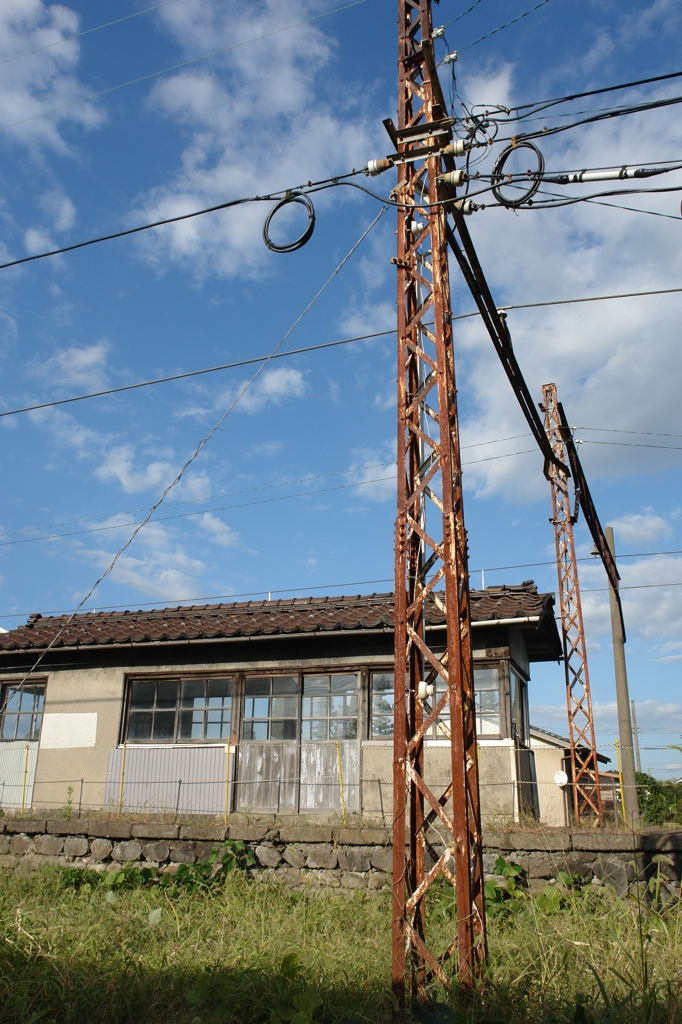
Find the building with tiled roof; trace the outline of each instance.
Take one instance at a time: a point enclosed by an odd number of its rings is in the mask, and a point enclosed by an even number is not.
[[[0,678],[3,688],[0,757],[0,804],[10,806],[64,807],[69,787],[83,809],[114,804],[128,810],[221,814],[234,809],[272,813],[326,814],[338,812],[341,803],[340,768],[345,806],[354,813],[391,819],[394,595],[385,593],[344,597],[315,597],[48,617],[32,614],[26,623],[0,636]],[[517,817],[522,804],[538,810],[528,719],[530,664],[562,657],[552,594],[539,594],[531,580],[520,585],[492,587],[470,593],[484,814]],[[445,740],[435,732],[426,738],[427,766],[435,777],[447,771]],[[445,628],[444,613],[431,601],[425,623],[435,645]]]

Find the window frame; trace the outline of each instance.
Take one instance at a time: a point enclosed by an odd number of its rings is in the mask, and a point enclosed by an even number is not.
[[[187,673],[176,673],[143,674],[137,673],[126,676],[124,683],[125,691],[119,735],[119,744],[159,747],[168,746],[176,747],[215,746],[222,746],[235,741],[235,713],[237,674],[233,672],[215,672]],[[204,737],[198,738],[184,737],[180,735],[181,712],[193,713],[198,710],[191,707],[182,707],[181,685],[185,682],[202,682],[206,684],[213,680],[225,680],[231,684],[230,705],[230,721],[227,735],[223,737]],[[176,684],[175,717],[173,738],[138,738],[130,736],[130,717],[132,709],[132,696],[134,683],[151,683],[155,686],[163,682],[172,682]],[[204,730],[209,725],[206,716],[210,709],[205,687],[204,692],[204,703],[201,709],[204,714]],[[224,705],[215,709],[224,711]],[[156,712],[156,706],[151,711],[153,716]]]
[[[255,671],[255,673],[242,673],[239,680],[239,687],[236,699],[239,706],[239,732],[240,742],[253,743],[300,743],[301,707],[301,672],[263,674]],[[269,703],[267,716],[246,716],[246,701],[250,699],[257,699],[266,695],[247,695],[247,682],[258,680],[270,680],[270,686],[267,698]],[[272,714],[272,701],[278,697],[288,697],[295,697],[296,703],[296,717]],[[245,727],[247,722],[262,722],[267,720],[268,730],[268,735],[266,739],[259,739],[245,736]],[[295,737],[272,737],[272,721],[283,722],[292,720],[295,724]],[[273,684],[275,679],[292,679],[296,680],[296,693],[275,694]]]
[[[40,707],[36,710],[34,700],[34,707],[29,711],[22,711],[21,708],[17,711],[8,710],[7,706],[9,702],[8,691],[17,690],[21,687],[22,680],[3,680],[0,684],[0,743],[22,743],[39,742],[42,729],[42,724],[45,711],[45,704],[47,685],[47,677],[40,677],[28,683],[24,682],[22,697],[31,689],[42,687],[42,701]],[[31,729],[28,737],[4,736],[5,723],[8,718],[16,719],[15,732],[19,722],[19,717],[29,715],[31,718]],[[34,724],[37,718],[37,730]]]

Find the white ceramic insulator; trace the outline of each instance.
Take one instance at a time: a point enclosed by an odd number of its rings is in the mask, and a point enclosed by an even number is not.
[[[418,683],[417,692],[417,696],[419,700],[424,701],[428,696],[428,687],[427,682],[423,680]]]
[[[463,157],[471,147],[469,140],[461,139],[457,139],[444,148],[443,153],[445,155],[451,155],[457,157]]]
[[[460,186],[468,180],[468,176],[463,169],[457,169],[443,175],[441,179],[444,183],[455,187]]]
[[[470,198],[465,200],[460,200],[454,203],[454,206],[464,214],[469,215],[478,210],[479,208]]]
[[[370,160],[367,165],[367,173],[371,176],[376,176],[393,166],[393,160],[386,158],[382,159]]]

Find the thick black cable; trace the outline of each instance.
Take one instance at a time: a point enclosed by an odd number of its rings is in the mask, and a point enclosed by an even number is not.
[[[529,109],[534,113],[557,104],[587,97],[625,89],[674,79],[682,77],[682,70],[671,73],[642,79],[567,95],[549,100],[545,100],[519,105],[509,108],[510,111]]]
[[[586,124],[595,123],[628,115],[673,106],[682,103],[682,95],[670,98],[651,101],[624,108],[620,108],[581,119],[566,125],[559,125],[525,133],[520,133],[514,138],[518,141],[547,137],[561,133]]]

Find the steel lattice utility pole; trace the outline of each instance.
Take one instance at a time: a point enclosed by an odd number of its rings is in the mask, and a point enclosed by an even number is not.
[[[555,536],[568,711],[568,719],[574,816],[577,823],[584,815],[595,814],[599,824],[603,826],[603,813],[583,622],[573,530],[575,518],[572,514],[567,473],[555,462],[550,464],[549,475],[552,498],[554,532]],[[555,384],[543,385],[543,403],[546,433],[559,464],[566,464],[564,428],[561,421]]]
[[[485,921],[466,536],[464,526],[445,216],[437,181],[443,170],[442,151],[450,142],[453,121],[438,103],[440,92],[435,82],[430,0],[399,0],[399,122],[386,124],[400,156],[399,183],[394,194],[401,206],[398,213],[398,490],[395,560],[395,708],[394,775],[393,984],[398,1000],[404,1005],[410,980],[412,993],[423,999],[432,980],[469,989],[481,975],[486,959]],[[456,938],[445,949],[433,949],[428,932],[425,892],[440,875],[453,887],[456,900]],[[451,781],[436,791],[426,781],[424,736],[435,727],[450,740]],[[447,642],[433,647],[427,627],[427,607],[435,604],[447,617]],[[437,677],[446,681],[446,692],[429,701]]]

